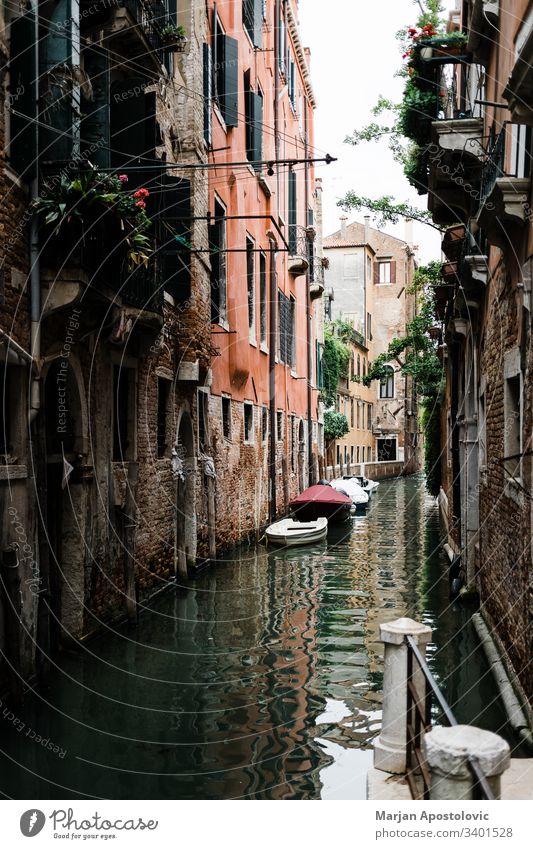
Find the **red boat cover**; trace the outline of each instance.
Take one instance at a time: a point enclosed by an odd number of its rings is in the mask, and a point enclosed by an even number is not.
[[[300,505],[311,502],[334,504],[352,504],[352,499],[330,486],[322,485],[315,485],[305,490],[290,502],[290,506],[296,505]]]

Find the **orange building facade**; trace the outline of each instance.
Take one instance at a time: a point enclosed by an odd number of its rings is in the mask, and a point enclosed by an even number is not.
[[[314,96],[309,77],[309,55],[301,46],[297,23],[297,6],[289,1],[208,3],[210,39],[204,54],[205,139],[209,149],[209,241],[211,265],[211,333],[213,358],[211,386],[202,387],[205,422],[199,416],[199,447],[213,456],[217,476],[215,506],[217,548],[258,531],[269,518],[285,510],[290,499],[318,477],[323,441],[318,387],[320,344],[323,322],[323,271],[317,225],[320,221],[320,184],[315,182],[313,162],[313,124]]]

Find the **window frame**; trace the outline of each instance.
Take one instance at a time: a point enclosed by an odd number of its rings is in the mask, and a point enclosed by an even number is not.
[[[253,445],[255,442],[254,433],[255,425],[254,406],[253,402],[247,401],[243,401],[243,442],[247,445]],[[247,411],[251,413],[251,423],[247,424]],[[248,430],[248,436],[246,435]]]
[[[223,439],[228,442],[232,442],[232,400],[230,395],[223,393],[221,396],[221,411],[222,431]],[[226,419],[228,424],[227,433],[226,430]]]
[[[389,377],[380,379],[379,388],[379,396],[380,400],[390,400],[395,398],[395,375],[394,368],[388,364],[384,367],[389,371]]]

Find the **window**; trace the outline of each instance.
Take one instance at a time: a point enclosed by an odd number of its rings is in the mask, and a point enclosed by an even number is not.
[[[372,449],[369,445],[369,447],[367,447],[367,462],[372,462]]]
[[[396,461],[397,457],[397,443],[396,438],[388,437],[386,438],[381,438],[377,440],[378,462],[389,462]]]
[[[354,399],[351,399],[351,414],[350,418],[351,422],[351,426],[353,429],[355,422],[355,404]]]
[[[280,361],[292,367],[295,365],[295,303],[294,298],[285,296],[282,292],[278,292],[279,335],[279,355]]]
[[[250,71],[247,71],[244,76],[245,110],[246,134],[246,145],[247,159],[253,163],[256,171],[261,171],[263,125],[263,97],[259,87],[256,93],[252,88],[251,83]]]
[[[157,454],[158,458],[162,458],[166,456],[167,450],[167,416],[169,393],[170,383],[167,379],[158,378],[158,391],[157,414]]]
[[[291,461],[291,471],[294,472],[296,464],[295,465],[296,455],[295,447],[296,433],[296,417],[291,414],[290,419],[289,449]]]
[[[367,362],[366,357],[363,361],[363,379],[366,378],[367,374]]]
[[[357,356],[357,377],[360,378],[361,376],[361,359],[359,353]]]
[[[352,445],[350,449],[350,463],[353,464],[354,462],[354,446]]]
[[[212,111],[213,89],[213,69],[212,48],[210,44],[204,42],[203,47],[203,93],[204,99],[203,103],[204,111],[204,139],[207,145],[211,147],[212,141]]]
[[[197,408],[198,430],[198,444],[201,452],[207,448],[209,440],[208,425],[208,408],[209,396],[207,390],[199,389],[197,393]]]
[[[21,394],[20,390],[24,385],[24,379],[20,376],[21,368],[2,362],[0,368],[0,465],[22,462],[20,458],[16,459],[20,446],[20,440],[21,432],[20,425],[22,421],[21,408]],[[54,380],[53,386],[55,390],[54,403],[56,432],[66,432],[66,427],[60,430],[58,426],[60,419],[60,415],[58,403],[58,390],[59,384]],[[65,406],[68,406],[68,395],[67,402]]]
[[[213,62],[213,96],[219,107],[223,118],[227,127],[234,127],[238,125],[238,94],[239,84],[238,61],[238,41],[226,35],[223,31],[218,15],[214,14],[212,58]]]
[[[246,238],[246,267],[247,281],[248,303],[248,315],[249,337],[251,341],[256,341],[256,335],[255,302],[255,272],[254,249],[254,241],[249,237]]]
[[[350,375],[351,379],[354,379],[355,375],[355,356],[356,355],[352,354],[350,364]]]
[[[341,450],[339,445],[337,445],[337,465],[341,464],[340,463],[341,457]]]
[[[244,443],[252,444],[254,440],[254,411],[253,404],[249,402],[244,402]]]
[[[357,446],[357,464],[361,463],[360,462],[360,448],[361,447]]]
[[[282,411],[278,411],[277,414],[276,424],[277,432],[277,440],[281,442],[284,438],[284,416]]]
[[[290,101],[293,108],[296,112],[296,67],[294,62],[291,58],[289,61],[289,78],[288,82],[289,94]]]
[[[121,365],[115,365],[113,372],[113,460],[117,461],[134,459],[135,443],[135,437],[135,370]]]
[[[372,317],[370,313],[367,313],[367,337],[371,342],[373,338],[372,333]]]
[[[243,26],[249,37],[254,47],[261,47],[261,37],[264,7],[264,0],[243,0],[242,5]]]
[[[367,407],[367,426],[368,430],[372,430],[373,422],[373,408],[372,404],[368,404]]]
[[[277,5],[278,9],[277,13],[277,17],[279,21],[278,36],[278,47],[279,67],[279,71],[284,74],[286,66],[287,38],[287,34],[284,13],[284,4],[283,0],[278,0]]]
[[[211,257],[211,322],[216,323],[224,323],[227,319],[227,292],[226,211],[223,205],[215,197],[214,220],[209,229],[209,237]]]
[[[277,440],[282,442],[284,436],[283,431],[283,412],[278,410],[277,415]]]
[[[521,477],[522,430],[521,426],[522,412],[522,400],[521,375],[519,373],[511,377],[506,378],[505,384],[504,405],[505,420],[504,435],[505,471],[509,477]]]
[[[297,254],[297,189],[296,174],[293,170],[289,170],[288,175],[288,237],[289,255],[294,256]]]
[[[390,399],[394,398],[394,369],[390,366],[384,366],[388,376],[383,377],[380,382],[380,399]]]
[[[222,415],[223,435],[226,440],[231,440],[231,398],[227,396],[222,396],[221,400],[222,404]]]
[[[268,331],[267,322],[267,262],[265,253],[260,253],[259,258],[259,270],[260,292],[260,342],[263,347],[267,346]]]
[[[269,430],[269,411],[267,407],[263,405],[262,410],[262,438],[263,442],[267,441]]]
[[[388,258],[386,259],[382,259],[377,261],[374,266],[374,284],[386,285],[393,284],[396,282],[396,262]]]

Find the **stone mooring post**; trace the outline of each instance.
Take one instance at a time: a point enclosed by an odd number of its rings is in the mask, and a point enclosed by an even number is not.
[[[392,622],[380,625],[380,635],[385,647],[384,660],[383,705],[382,730],[374,745],[374,767],[385,772],[401,774],[406,772],[406,746],[407,736],[406,725],[407,703],[407,647],[404,639],[408,634],[415,640],[422,655],[425,656],[426,648],[432,637],[432,632],[430,628],[409,618],[401,618]],[[421,695],[423,691],[416,681],[420,676],[415,676],[415,683]]]
[[[475,779],[468,762],[468,757],[475,757],[481,770],[486,777],[493,793],[497,799],[501,798],[501,776],[510,765],[510,748],[507,742],[497,734],[468,725],[458,725],[449,727],[436,727],[424,736],[423,745],[424,753],[431,774],[430,793],[430,800],[471,800],[474,796],[473,792]]]

